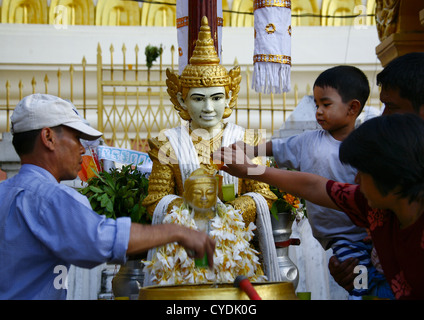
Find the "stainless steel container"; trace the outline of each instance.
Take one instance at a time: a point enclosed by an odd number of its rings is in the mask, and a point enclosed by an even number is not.
[[[274,241],[279,244],[276,247],[278,264],[283,281],[287,281],[293,283],[294,288],[296,289],[299,279],[299,274],[298,269],[294,263],[290,259],[288,253],[289,246],[295,242],[289,240],[292,232],[292,227],[293,221],[291,218],[291,214],[292,213],[288,212],[277,213],[278,219],[275,219],[273,215],[271,215],[271,219],[272,227],[273,231]]]
[[[120,267],[119,271],[112,280],[112,288],[115,299],[122,299],[137,300],[139,293],[140,289],[143,285],[144,279],[144,274],[143,270],[144,266],[141,261],[141,259],[136,259],[134,260],[128,260],[125,264]]]

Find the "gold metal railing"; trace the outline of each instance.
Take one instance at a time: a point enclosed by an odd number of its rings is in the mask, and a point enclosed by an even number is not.
[[[109,47],[110,57],[109,65],[103,65],[102,49],[98,45],[97,60],[97,81],[98,129],[105,133],[105,137],[108,144],[135,150],[148,150],[147,140],[154,134],[158,134],[162,129],[175,126],[178,119],[169,100],[166,90],[166,84],[163,79],[164,69],[161,54],[160,58],[159,67],[153,70],[140,66],[138,61],[139,53],[139,46],[134,47],[135,59],[134,65],[126,62],[126,48],[124,44],[122,48],[123,63],[117,66],[114,62],[114,46]],[[171,48],[173,54],[175,48]],[[170,67],[173,68],[173,60]]]
[[[121,49],[123,60],[122,64],[116,64],[114,57],[115,49],[112,45],[109,49],[110,59],[109,64],[104,64],[102,49],[98,45],[97,60],[97,97],[98,115],[97,126],[99,130],[103,132],[106,142],[110,145],[144,151],[148,150],[147,139],[154,136],[158,135],[161,130],[179,125],[182,121],[173,107],[166,91],[165,72],[166,68],[160,55],[159,63],[151,70],[139,64],[139,46],[134,47],[135,59],[133,64],[127,62],[127,49],[124,44]],[[245,81],[232,116],[229,120],[242,125],[247,128],[268,129],[270,136],[274,130],[279,128],[289,112],[297,105],[299,92],[297,84],[288,100],[287,94],[277,95],[265,95],[259,94],[250,89],[251,66],[242,66]],[[171,57],[174,57],[174,47],[171,47]],[[171,61],[170,69],[174,69],[174,61]],[[273,117],[278,114],[278,118]]]
[[[85,57],[83,57],[81,64],[76,65],[72,64],[67,68],[60,67],[55,70],[47,70],[44,72],[33,72],[38,74],[32,76],[29,82],[28,77],[24,75],[25,80],[19,79],[18,81],[10,79],[1,79],[4,84],[4,91],[0,89],[0,132],[5,131],[10,131],[10,117],[15,106],[24,96],[36,93],[41,93],[52,94],[74,102],[74,97],[77,96],[78,100],[78,107],[82,112],[83,117],[87,117],[87,112],[90,108],[87,104],[87,97],[86,93],[87,87],[87,81],[86,72],[87,66]],[[78,78],[74,77],[77,72]],[[91,106],[92,110],[96,106]]]
[[[50,70],[43,76],[39,71],[37,77],[44,77],[38,84],[35,77],[30,81],[25,82],[21,80],[13,85],[10,79],[4,79],[5,88],[4,95],[0,93],[0,132],[10,130],[10,117],[16,103],[26,95],[37,92],[53,94],[72,101],[84,117],[94,126],[104,133],[104,139],[108,145],[142,151],[148,151],[147,139],[158,135],[161,130],[179,125],[182,121],[173,107],[166,90],[165,73],[166,68],[174,68],[174,61],[164,66],[161,55],[150,70],[140,61],[138,45],[134,49],[135,56],[134,61],[128,62],[127,48],[122,45],[122,62],[116,64],[113,45],[109,49],[109,62],[104,64],[105,55],[99,45],[97,51],[97,66],[87,66],[85,58],[78,64],[71,65],[67,68],[60,67],[55,71]],[[294,83],[290,92],[277,95],[273,94],[269,95],[254,92],[251,88],[252,65],[241,65],[242,81],[238,101],[229,120],[249,129],[267,129],[267,139],[279,128],[304,95],[311,95],[311,86],[300,87]],[[174,48],[171,48],[171,56],[174,57]],[[228,70],[233,66],[226,66]]]

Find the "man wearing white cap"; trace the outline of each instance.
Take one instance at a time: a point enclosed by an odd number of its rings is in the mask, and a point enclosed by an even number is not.
[[[198,257],[203,257],[205,252],[212,263],[215,243],[205,234],[176,225],[162,224],[153,226],[131,223],[130,218],[125,217],[114,220],[105,218],[92,211],[88,199],[72,188],[59,183],[63,180],[73,180],[81,169],[82,157],[85,151],[79,139],[94,140],[100,137],[102,133],[85,124],[75,108],[71,103],[54,96],[45,94],[34,94],[26,97],[18,103],[11,118],[14,148],[20,157],[22,166],[18,174],[0,183],[0,299],[66,299],[66,290],[55,282],[58,266],[69,268],[70,264],[89,269],[104,262],[124,263],[128,254],[135,254],[171,242],[179,242]]]

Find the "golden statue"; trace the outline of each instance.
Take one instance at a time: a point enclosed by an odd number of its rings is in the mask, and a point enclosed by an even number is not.
[[[241,140],[250,145],[257,145],[262,142],[262,138],[257,131],[247,130],[231,122],[224,123],[223,119],[228,118],[231,114],[237,99],[241,79],[239,66],[228,71],[220,63],[215,49],[207,18],[203,17],[198,40],[189,64],[185,68],[180,76],[167,68],[167,83],[170,99],[182,119],[188,121],[180,126],[162,131],[157,138],[149,139],[150,150],[149,155],[153,162],[152,172],[149,178],[148,196],[144,199],[143,204],[153,217],[153,223],[162,223],[163,219],[175,207],[179,208],[183,203],[184,183],[196,169],[201,168],[211,175],[215,175],[218,169],[211,157],[211,153],[224,146],[228,146]],[[222,187],[226,189],[233,188],[234,199],[225,202],[221,191],[217,202],[231,204],[233,208],[240,211],[246,226],[256,222],[259,234],[263,228],[268,227],[266,232],[269,242],[273,242],[270,227],[269,209],[276,197],[270,190],[267,184],[251,180],[244,180],[231,176],[223,171],[218,171],[218,175],[222,176]],[[260,249],[261,253],[268,250],[274,250],[269,244]],[[273,263],[272,271],[279,268]],[[257,216],[261,216],[261,221],[257,222]],[[254,159],[259,164],[262,159]],[[259,248],[262,241],[259,237]],[[267,277],[273,281],[273,277]],[[270,264],[265,261],[264,265]],[[266,266],[264,270],[267,275]]]
[[[175,108],[183,120],[189,121],[188,129],[185,125],[161,133],[157,138],[149,139],[150,150],[149,155],[153,162],[153,166],[149,181],[148,195],[143,202],[148,211],[152,215],[159,201],[168,195],[183,196],[184,182],[194,169],[201,167],[212,175],[218,169],[209,155],[224,145],[229,145],[241,139],[252,146],[260,143],[262,139],[260,135],[252,130],[246,130],[232,123],[225,123],[221,120],[229,117],[236,102],[241,79],[239,67],[235,67],[229,72],[219,63],[219,59],[216,53],[206,17],[204,16],[195,49],[189,63],[179,77],[167,68],[167,81],[168,91]],[[246,223],[255,222],[256,214],[256,206],[251,197],[242,195],[248,192],[255,192],[261,194],[270,206],[276,198],[267,184],[250,180],[239,181],[230,177],[224,172],[219,172],[223,177],[223,185],[234,184],[234,193],[239,196],[230,203],[237,209],[241,210]],[[170,203],[167,212],[175,205],[180,206],[183,201],[181,197]]]

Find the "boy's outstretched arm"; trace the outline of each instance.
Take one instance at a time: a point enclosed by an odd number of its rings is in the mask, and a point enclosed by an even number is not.
[[[272,149],[272,142],[271,140],[255,146],[252,146],[242,141],[239,141],[234,144],[236,144],[241,148],[247,156],[247,157],[252,158],[258,157],[273,156]]]
[[[321,176],[309,173],[285,170],[269,167],[257,165],[252,162],[245,154],[240,146],[234,144],[229,147],[224,147],[212,154],[214,159],[219,159],[226,164],[221,169],[232,175],[242,178],[246,178],[260,181],[279,188],[289,193],[319,205],[330,208],[339,209],[334,203],[328,195],[326,189],[327,179]]]

